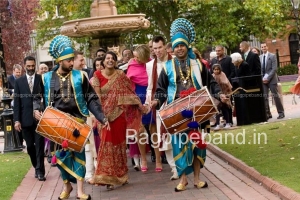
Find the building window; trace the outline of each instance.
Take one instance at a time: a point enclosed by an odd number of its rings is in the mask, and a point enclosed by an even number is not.
[[[289,41],[290,55],[291,64],[296,64],[298,63],[299,55],[297,51],[298,51],[299,47],[299,39],[297,34],[295,33],[291,33],[289,37]]]

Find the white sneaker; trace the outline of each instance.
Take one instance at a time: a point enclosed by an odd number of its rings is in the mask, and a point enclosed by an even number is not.
[[[231,126],[228,122],[224,128],[225,129],[231,128]]]
[[[216,130],[220,130],[220,125],[218,125],[213,129]]]

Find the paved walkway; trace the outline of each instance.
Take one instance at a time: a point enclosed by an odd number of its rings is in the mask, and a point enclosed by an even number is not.
[[[263,187],[262,184],[254,182],[244,174],[240,172],[246,170],[238,170],[229,165],[227,161],[224,161],[208,150],[205,168],[201,170],[201,179],[208,182],[209,187],[204,189],[197,189],[193,187],[193,177],[189,176],[189,184],[186,191],[178,193],[173,192],[179,181],[170,181],[169,178],[171,175],[170,169],[168,165],[163,165],[163,171],[156,174],[154,164],[149,161],[148,166],[150,170],[146,173],[138,172],[134,171],[128,162],[129,170],[130,184],[123,186],[117,187],[112,191],[107,191],[105,187],[98,187],[87,184],[84,185],[86,193],[90,193],[93,199],[120,199],[124,200],[145,199],[173,199],[171,200],[198,199],[204,200],[209,199],[223,200],[232,199],[254,199],[261,200],[266,199],[275,200],[280,198]],[[46,182],[38,182],[34,177],[34,172],[33,168],[30,169],[20,185],[13,195],[12,200],[52,200],[57,199],[63,187],[62,182],[59,176],[59,170],[55,167],[51,167],[46,161]],[[299,108],[300,102],[300,98],[297,105],[292,105],[292,95],[284,95],[285,119],[296,118],[300,118]],[[283,121],[277,119],[276,107],[272,105],[271,109],[273,117],[269,122]],[[69,199],[76,199],[76,191],[73,191]],[[3,137],[0,140],[0,150],[3,150]],[[294,193],[289,199],[298,199]],[[73,185],[74,190],[77,187]]]
[[[279,79],[281,83],[285,82],[296,81],[298,77],[298,74],[293,74],[295,75],[289,75],[279,76]]]
[[[189,177],[189,182],[188,189],[184,192],[177,193],[173,191],[179,181],[170,181],[169,178],[171,174],[170,169],[168,165],[164,165],[164,169],[161,173],[157,173],[154,171],[155,165],[149,162],[149,170],[147,173],[137,172],[130,167],[129,172],[130,180],[130,184],[123,186],[117,187],[112,191],[107,191],[105,187],[98,187],[85,184],[85,191],[90,194],[95,199],[120,199],[124,200],[155,199],[173,199],[177,200],[192,199],[199,199],[203,200],[220,199],[224,200],[235,199],[256,199],[260,200],[275,199],[281,199],[276,196],[265,189],[236,170],[214,155],[209,152],[205,167],[201,172],[201,178],[208,182],[209,188],[199,190],[193,187],[192,177]],[[59,176],[59,171],[58,169],[47,164],[47,171],[46,175],[47,179],[45,182],[39,182],[34,177],[34,171],[32,168],[25,177],[12,198],[12,200],[28,199],[29,200],[52,200],[57,199],[62,189],[62,182]],[[76,191],[73,191],[69,199],[76,199]],[[77,187],[73,184],[74,189]]]

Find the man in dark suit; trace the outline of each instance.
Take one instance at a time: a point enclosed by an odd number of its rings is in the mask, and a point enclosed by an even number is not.
[[[256,54],[251,51],[249,43],[245,41],[244,41],[240,43],[240,51],[241,51],[243,55],[242,55],[245,61],[249,64],[251,75],[261,75],[261,65],[260,60],[258,54]]]
[[[15,81],[17,78],[21,77],[22,67],[21,65],[17,64],[16,63],[13,67],[13,73],[12,75],[8,77],[8,92],[11,96],[14,92],[14,89]],[[23,148],[27,147],[23,145],[23,139],[22,132],[18,132],[19,141],[22,146],[22,148]]]
[[[273,96],[275,103],[276,108],[279,115],[276,119],[280,119],[285,118],[283,105],[280,98],[280,94],[279,94],[277,85],[278,81],[277,70],[277,59],[275,54],[268,52],[268,47],[266,43],[261,43],[261,49],[263,54],[259,56],[261,57],[260,58],[262,65],[263,83],[264,95],[266,107],[266,110],[267,118],[272,118],[271,112],[270,111],[268,98],[269,96],[269,90],[270,90]]]
[[[35,74],[35,70],[36,62],[35,64],[35,58],[28,56],[24,58],[24,66],[27,73],[15,81],[14,98],[14,126],[16,131],[22,131],[23,137],[25,139],[27,147],[27,151],[30,157],[32,165],[35,169],[35,177],[40,181],[45,181],[44,151],[44,137],[36,133],[37,122],[33,116],[33,101],[34,97],[38,92],[39,85],[42,80],[40,75]]]
[[[14,89],[15,79],[19,78],[21,75],[22,69],[21,65],[17,64],[16,63],[13,67],[13,73],[12,75],[8,77],[8,91],[10,95],[13,94]]]

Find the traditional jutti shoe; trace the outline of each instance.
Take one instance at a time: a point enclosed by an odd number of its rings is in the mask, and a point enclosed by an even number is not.
[[[114,186],[112,185],[107,185],[107,190],[114,190]]]
[[[58,198],[60,200],[68,199],[70,196],[71,191],[72,193],[73,188],[72,186],[69,192],[63,191]]]
[[[199,183],[194,185],[194,187],[198,188],[199,189],[208,187],[208,185],[206,181],[202,182],[201,180]]]
[[[173,174],[170,179],[171,180],[175,180],[179,179],[179,178],[176,168],[175,168],[170,171],[174,173]]]
[[[175,189],[175,192],[180,192],[186,190],[186,185],[187,187],[188,183],[184,184],[179,183]]]
[[[127,181],[123,183],[122,186],[129,184],[129,181]]]
[[[82,200],[91,200],[91,196],[86,194],[82,194],[79,198],[77,195],[77,199]]]
[[[89,184],[94,185],[95,185],[94,179],[92,178],[89,179],[85,181]]]

